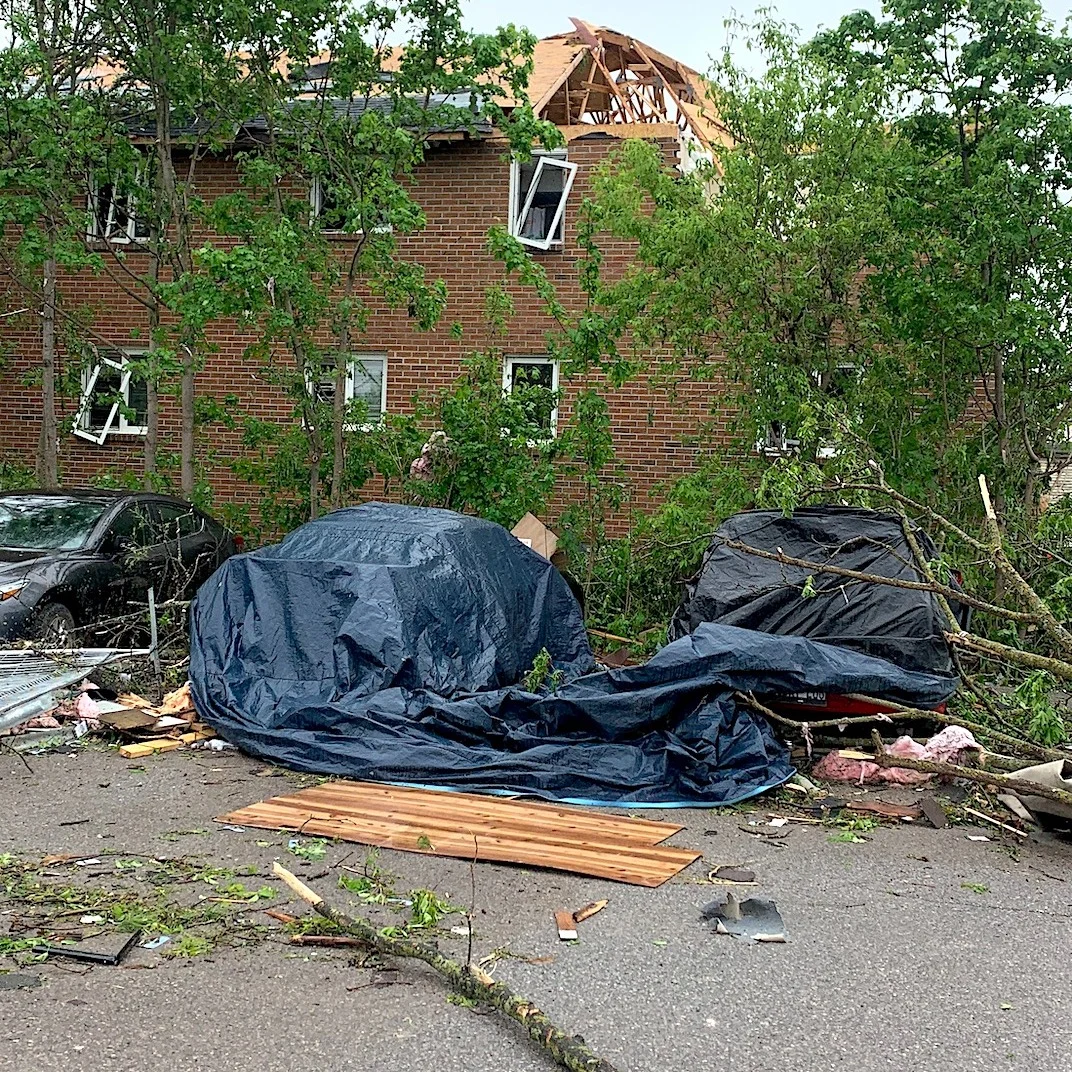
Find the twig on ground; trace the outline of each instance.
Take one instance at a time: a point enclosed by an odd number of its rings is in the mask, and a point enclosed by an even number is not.
[[[385,937],[368,921],[348,915],[328,904],[314,891],[276,861],[273,871],[298,896],[312,906],[314,910],[383,955],[420,959],[446,978],[457,991],[466,997],[497,1009],[522,1026],[531,1038],[559,1063],[573,1072],[616,1072],[611,1064],[598,1056],[579,1037],[568,1035],[555,1025],[538,1007],[493,978],[475,963],[466,967],[445,956],[434,946],[407,938]]]

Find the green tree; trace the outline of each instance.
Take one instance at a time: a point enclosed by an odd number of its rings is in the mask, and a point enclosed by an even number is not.
[[[964,515],[978,512],[978,497],[961,493],[980,470],[989,473],[996,504],[1008,527],[1032,533],[1039,500],[1068,446],[1067,430],[1072,414],[1072,353],[1067,330],[1072,271],[1068,250],[1072,232],[1072,107],[1066,97],[1072,77],[1072,39],[1056,31],[1035,0],[925,0],[923,4],[889,0],[880,18],[857,12],[811,46],[852,84],[883,77],[893,96],[888,123],[903,158],[903,178],[893,210],[895,227],[909,238],[900,257],[883,262],[872,284],[920,375],[906,386],[925,396],[924,417],[906,436],[902,455],[912,455],[920,477],[936,471],[947,510]],[[894,443],[878,443],[892,462]],[[899,469],[888,464],[889,479],[897,481]]]
[[[57,399],[63,385],[58,354],[61,341],[77,326],[74,310],[65,307],[57,281],[61,272],[87,266],[93,260],[82,247],[85,197],[78,181],[88,149],[98,143],[107,126],[82,82],[100,47],[100,28],[92,3],[37,0],[8,0],[5,11],[8,33],[0,61],[0,252],[10,282],[16,286],[15,307],[4,315],[19,316],[19,306],[29,305],[28,313],[40,326],[39,378],[41,419],[35,468],[36,481],[42,486],[56,486],[59,481],[57,446],[59,429]]]
[[[472,35],[463,29],[458,4],[409,0],[403,3],[355,8],[342,4],[322,24],[316,43],[326,44],[325,57],[312,64],[312,50],[291,50],[290,78],[279,77],[276,58],[253,47],[248,63],[257,87],[258,144],[242,155],[245,190],[218,202],[212,218],[217,231],[239,239],[236,245],[201,250],[201,261],[212,278],[201,300],[232,316],[255,335],[248,352],[290,394],[305,443],[304,487],[293,490],[315,517],[324,499],[334,508],[361,484],[368,467],[347,460],[378,453],[361,440],[379,433],[368,429],[359,403],[346,405],[346,387],[351,351],[377,308],[406,308],[418,331],[437,324],[447,299],[443,282],[428,277],[420,261],[401,256],[399,239],[424,227],[424,215],[414,196],[414,180],[434,131],[475,131],[491,122],[525,153],[538,141],[553,144],[558,131],[535,119],[526,105],[503,111],[502,98],[523,99],[535,38],[510,26],[492,35]],[[409,42],[400,53],[386,42],[403,26]]]

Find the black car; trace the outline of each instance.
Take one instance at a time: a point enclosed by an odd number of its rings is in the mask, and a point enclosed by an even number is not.
[[[75,635],[79,646],[92,646],[93,628],[145,606],[151,586],[157,602],[190,598],[222,562],[239,550],[241,542],[222,525],[185,501],[165,495],[96,490],[78,491],[29,491],[0,493],[0,638],[39,638],[54,646],[67,646]]]

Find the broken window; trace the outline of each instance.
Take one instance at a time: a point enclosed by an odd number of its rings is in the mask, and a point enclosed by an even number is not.
[[[95,181],[91,183],[89,208],[90,212],[89,237],[115,243],[147,240],[150,236],[149,224],[137,215],[135,198],[131,190],[116,180]]]
[[[505,364],[504,377],[504,387],[507,392],[519,398],[525,407],[529,420],[543,430],[550,439],[556,434],[558,412],[557,405],[559,382],[557,362],[547,357],[508,357]]]
[[[319,177],[315,177],[310,188],[310,195],[311,213],[314,219],[319,219],[322,231],[335,233],[343,231],[345,221],[334,190],[329,183]]]
[[[346,233],[359,234],[363,233],[363,228],[347,227],[347,219],[336,191],[329,180],[314,176],[310,189],[310,201],[312,218],[320,220],[321,230],[328,233]],[[390,232],[393,228],[389,222],[381,222],[371,228],[374,233]],[[386,214],[384,209],[374,214],[374,218],[382,220]]]
[[[863,371],[859,365],[844,363],[827,370],[813,369],[806,374],[817,391],[828,400],[848,404],[859,385]],[[796,429],[782,421],[774,420],[767,427],[762,438],[754,445],[757,452],[769,457],[787,457],[797,453],[801,445],[800,439],[796,437]],[[830,459],[838,456],[838,448],[829,440],[821,440],[816,447],[816,458],[821,459]]]
[[[354,427],[369,427],[380,423],[386,410],[387,368],[387,358],[385,354],[352,354],[348,365],[345,387],[345,403],[348,408],[354,403],[361,403],[361,422]],[[334,358],[323,363],[321,375],[313,387],[316,401],[328,405],[335,403],[336,376]]]
[[[553,245],[562,246],[564,209],[578,166],[567,161],[563,152],[534,154],[529,161],[515,160],[512,165],[511,182],[510,231],[523,244],[545,250]]]
[[[145,434],[147,422],[147,385],[144,377],[134,374],[129,362],[142,354],[109,349],[100,353],[95,364],[85,369],[83,373],[81,402],[73,430],[74,434],[99,445],[104,443],[109,434]]]

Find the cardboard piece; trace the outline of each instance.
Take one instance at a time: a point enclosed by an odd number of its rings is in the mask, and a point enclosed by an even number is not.
[[[558,542],[558,536],[530,512],[525,514],[523,518],[515,525],[511,532],[521,542],[549,560],[557,548]]]

